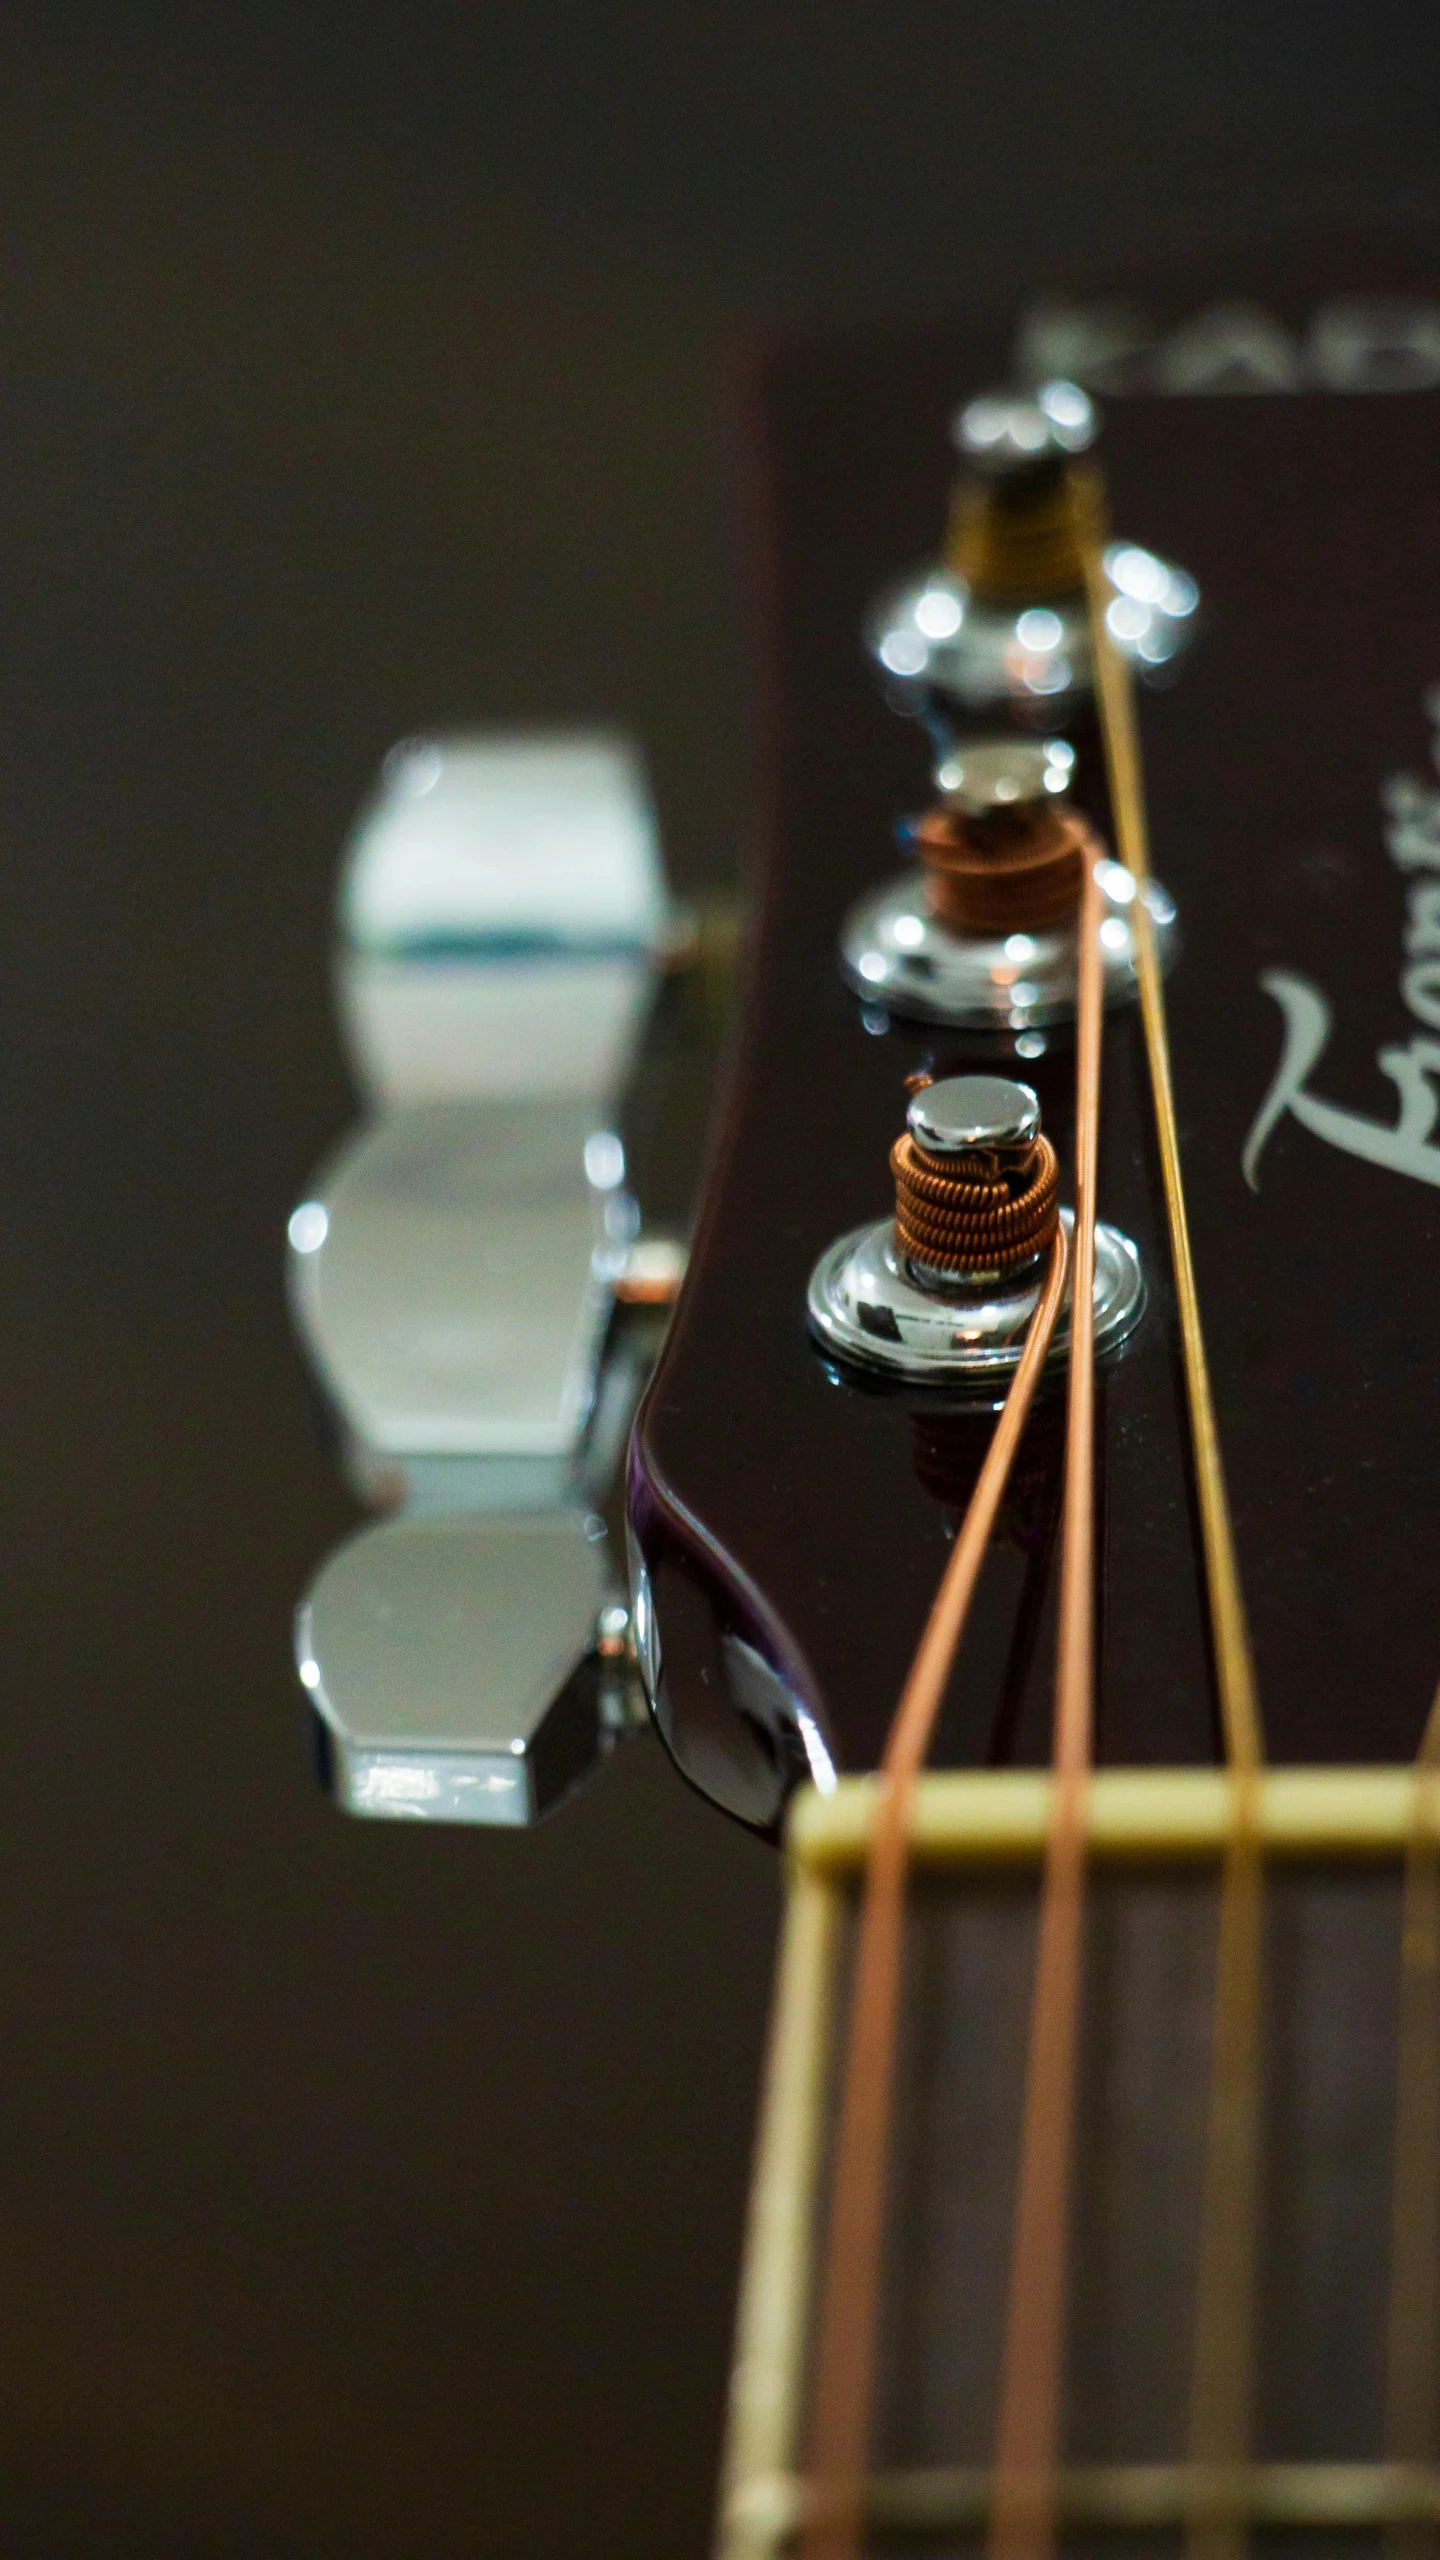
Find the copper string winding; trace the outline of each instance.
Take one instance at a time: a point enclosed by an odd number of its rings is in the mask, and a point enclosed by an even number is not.
[[[896,1188],[895,1233],[903,1252],[928,1269],[957,1276],[1010,1272],[1042,1253],[1054,1236],[1058,1220],[1058,1162],[1049,1140],[1040,1135],[1019,1167],[1007,1175],[987,1153],[942,1157],[921,1150],[907,1131],[894,1143],[889,1161]]]
[[[927,902],[938,919],[955,931],[999,938],[1016,930],[1042,931],[1074,917],[1087,862],[1100,850],[1084,821],[1072,811],[1054,807],[1011,812],[1000,809],[975,818],[938,806],[913,822],[906,832],[925,871]]]

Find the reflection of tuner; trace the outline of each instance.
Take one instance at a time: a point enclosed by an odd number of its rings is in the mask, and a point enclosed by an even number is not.
[[[696,1036],[673,964],[693,956],[698,937],[667,896],[644,775],[627,746],[608,737],[525,734],[408,744],[388,758],[379,795],[356,829],[341,885],[339,1003],[358,1077],[376,1116],[336,1154],[290,1222],[292,1304],[305,1346],[337,1418],[346,1472],[363,1500],[394,1515],[351,1539],[322,1569],[297,1618],[297,1656],[337,1797],[353,1812],[509,1824],[534,1819],[592,1767],[634,1712],[628,1627],[603,1515],[633,1409],[683,1270],[685,1198],[665,1198],[626,1095],[641,1051],[682,1055]],[[626,1161],[632,1120],[641,1161]]]

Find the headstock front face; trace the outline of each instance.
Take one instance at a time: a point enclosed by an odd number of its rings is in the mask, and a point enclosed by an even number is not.
[[[1128,540],[1194,574],[1204,600],[1204,634],[1176,684],[1142,706],[1154,862],[1178,906],[1182,953],[1169,982],[1171,1041],[1200,1294],[1270,1757],[1318,1762],[1412,1756],[1438,1668],[1427,1556],[1437,1516],[1429,1302],[1440,1237],[1440,1152],[1431,1141],[1440,1069],[1440,829],[1430,704],[1440,661],[1440,528],[1429,500],[1440,419],[1434,391],[1383,398],[1210,397],[1112,403],[1104,425],[1113,518]],[[891,1207],[887,1154],[903,1123],[907,1077],[989,1068],[1032,1084],[1065,1164],[1074,1066],[1063,1025],[993,1030],[911,1021],[846,985],[836,950],[845,915],[893,869],[892,826],[925,798],[926,744],[879,699],[855,643],[871,599],[943,524],[954,354],[941,348],[899,370],[885,356],[814,359],[771,377],[767,426],[775,499],[776,785],[746,1015],[687,1291],[635,1436],[631,1509],[654,1707],[682,1769],[735,1814],[769,1827],[798,1777],[873,1767],[988,1429],[971,1402],[827,1363],[806,1327],[806,1283],[823,1248]],[[1146,1277],[1147,1316],[1102,1377],[1100,1757],[1113,1762],[1212,1762],[1218,1742],[1148,1086],[1135,1014],[1106,1017],[1100,1213],[1135,1242]],[[1039,1761],[1047,1752],[1059,1437],[1055,1404],[1041,1402],[983,1582],[934,1755],[943,1766]],[[1071,723],[1083,806],[1104,834],[1108,813],[1082,706]]]

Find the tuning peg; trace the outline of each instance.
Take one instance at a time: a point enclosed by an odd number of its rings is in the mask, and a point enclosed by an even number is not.
[[[968,739],[937,767],[935,806],[898,829],[902,846],[919,864],[861,896],[846,915],[839,942],[842,972],[862,998],[900,1016],[1011,1035],[1023,1060],[1044,1054],[1047,1027],[1074,1018],[1078,966],[1078,902],[1084,861],[1098,852],[1094,837],[1067,797],[1077,758],[1068,740],[1028,739],[1011,732]],[[1133,1001],[1137,992],[1133,908],[1138,893],[1147,901],[1161,968],[1169,968],[1178,950],[1175,902],[1153,879],[1141,889],[1124,866],[1102,858],[1095,865],[1104,911],[1099,931],[1106,1005]]]
[[[347,847],[338,896],[337,995],[340,1018],[362,1088],[374,1106],[389,1110],[441,1099],[562,1094],[610,1105],[625,1079],[656,971],[693,928],[668,895],[644,769],[629,742],[607,734],[512,731],[404,741],[390,753]]]
[[[296,1616],[296,1664],[317,1716],[332,1789],[347,1810],[369,1816],[510,1825],[528,1823],[547,1812],[601,1761],[619,1731],[641,1712],[630,1659],[627,1614],[610,1585],[603,1523],[576,1507],[475,1516],[409,1516],[379,1524],[350,1541],[326,1563]]]
[[[918,1091],[908,1105],[906,1131],[890,1152],[896,1214],[839,1237],[814,1265],[807,1291],[807,1318],[818,1345],[848,1370],[879,1371],[918,1385],[954,1387],[992,1401],[1018,1366],[1043,1282],[1043,1265],[1058,1223],[1070,1230],[1073,1215],[1058,1205],[1058,1168],[1032,1087],[992,1074],[942,1079]],[[1096,1351],[1115,1351],[1132,1333],[1144,1309],[1144,1287],[1137,1248],[1115,1228],[1097,1225],[1094,1279]],[[1048,1365],[1057,1369],[1069,1354],[1068,1299],[1053,1336]]]
[[[359,1074],[379,1116],[342,1146],[289,1220],[291,1304],[361,1498],[401,1515],[353,1539],[325,1565],[299,1616],[297,1665],[323,1729],[334,1789],[350,1811],[468,1821],[523,1822],[548,1809],[599,1757],[632,1715],[627,1642],[600,1518],[656,1342],[655,1317],[678,1293],[686,1251],[677,1227],[644,1223],[624,1139],[626,1089],[662,976],[702,934],[668,898],[638,759],[615,739],[514,735],[406,744],[392,755],[349,849],[340,892],[339,1002]]]
[[[598,1364],[614,1293],[638,1242],[638,1210],[626,1186],[623,1145],[585,1100],[434,1102],[391,1114],[346,1144],[289,1223],[291,1303],[317,1373],[341,1420],[351,1472],[363,1495],[457,1506],[494,1495],[522,1503],[560,1499],[567,1490],[592,1410]]]
[[[1069,726],[1090,699],[1092,675],[1082,544],[1098,537],[1088,480],[1071,467],[1097,434],[1098,415],[1083,389],[1061,379],[1029,393],[986,392],[957,412],[951,431],[961,461],[944,554],[926,570],[880,596],[867,622],[867,642],[892,702],[924,722],[941,757],[953,752],[969,727],[1003,718],[1027,728]],[[1142,676],[1158,676],[1180,656],[1194,629],[1199,590],[1188,574],[1130,542],[1108,544],[1102,559],[1113,593],[1107,616],[1113,638]]]

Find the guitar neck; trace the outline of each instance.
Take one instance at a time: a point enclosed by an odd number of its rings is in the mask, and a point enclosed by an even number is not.
[[[1440,2519],[1433,2416],[1434,2220],[1435,2119],[1437,1869],[1430,1782],[1411,1771],[1277,1771],[1261,1781],[1256,1816],[1265,1877],[1260,1945],[1261,2031],[1244,2091],[1262,2165],[1252,2190],[1224,2198],[1232,2239],[1237,2208],[1254,2281],[1228,2355],[1256,2378],[1242,2452],[1222,2470],[1195,2455],[1195,2352],[1202,2270],[1217,2200],[1206,2184],[1215,2087],[1217,1936],[1224,1854],[1236,1835],[1236,1787],[1216,1772],[1102,1773],[1090,1790],[1090,1865],[1058,2520],[1094,2549],[1161,2548],[1198,2518],[1223,2531],[1267,2525],[1313,2538]],[[1050,1816],[1050,1781],[1020,1772],[922,1780],[917,1798],[867,2515],[867,2551],[978,2549],[988,2518],[1040,1873]],[[791,1825],[789,1888],[743,2282],[719,2544],[723,2560],[770,2560],[796,2546],[810,2506],[805,2467],[818,2295],[860,1886],[877,1804],[874,1784],[850,1780],[828,1799],[804,1798]],[[1398,2214],[1411,2252],[1393,2302],[1392,2233]]]

